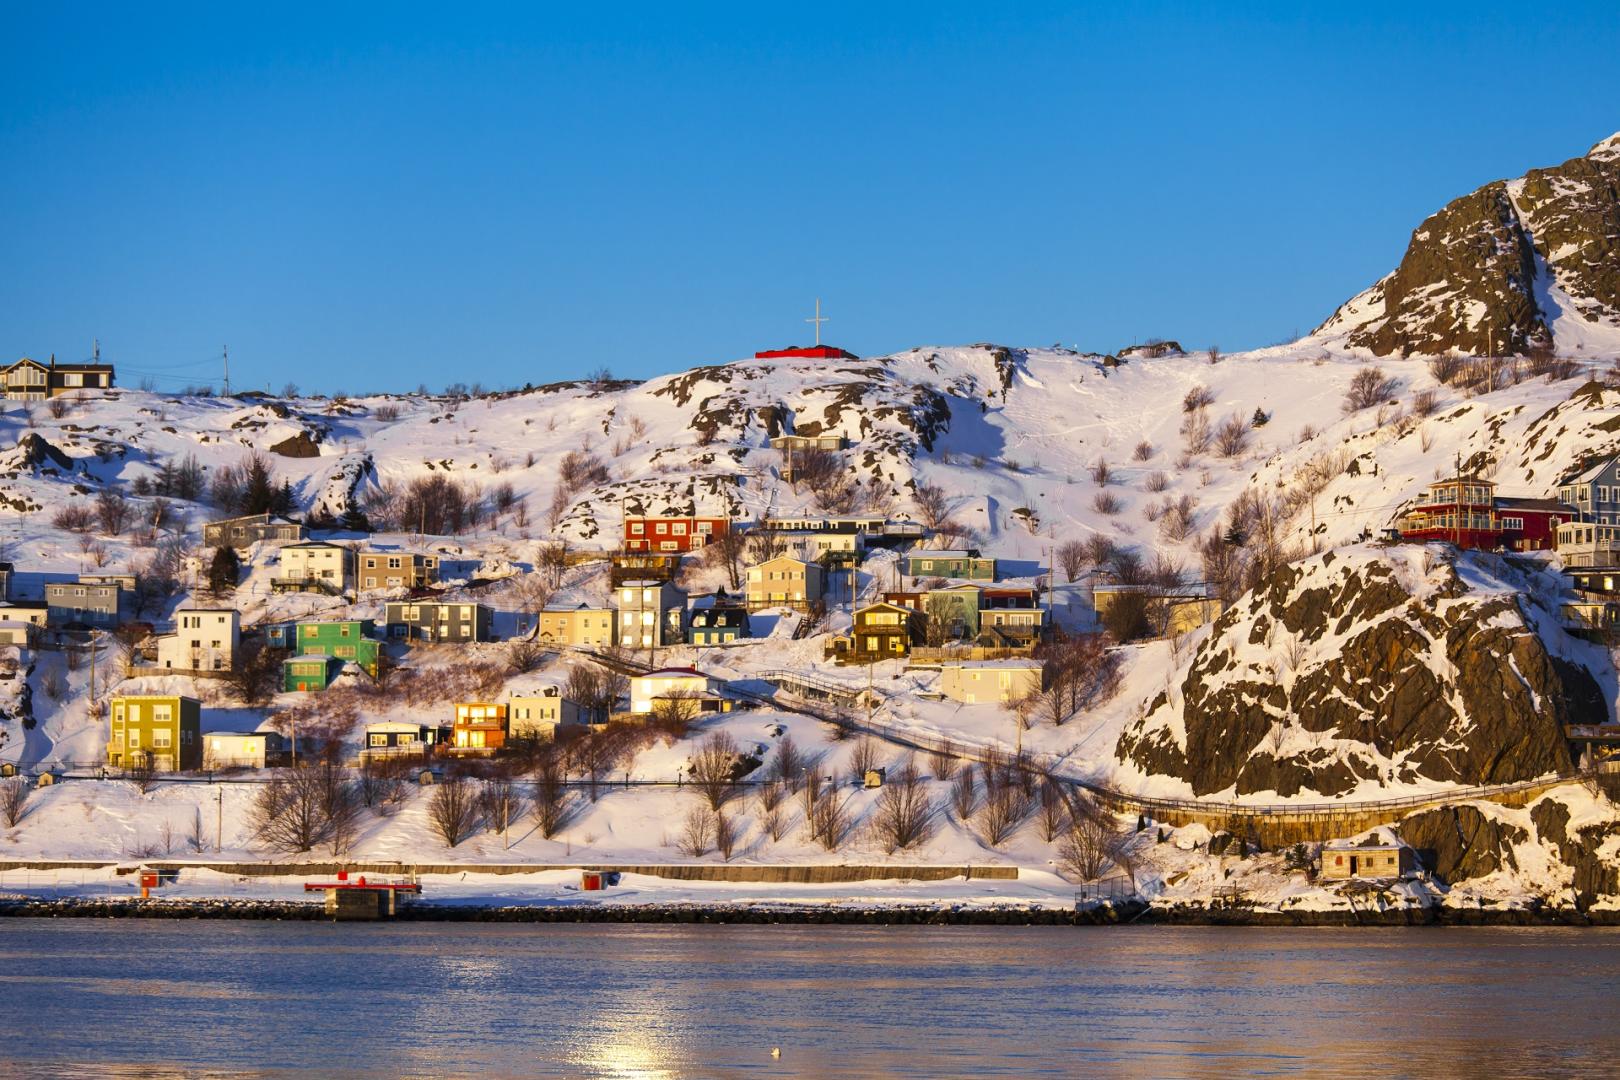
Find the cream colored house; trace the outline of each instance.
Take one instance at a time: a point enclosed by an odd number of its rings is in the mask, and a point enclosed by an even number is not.
[[[278,588],[299,591],[322,591],[334,593],[348,591],[353,585],[355,573],[355,552],[341,545],[316,540],[282,546],[276,584]]]
[[[614,590],[618,621],[618,643],[628,648],[652,648],[681,643],[684,637],[686,604],[685,595],[670,581],[635,580],[624,582]]]
[[[863,549],[862,535],[852,530],[833,532],[805,531],[779,531],[776,536],[784,545],[787,552],[795,557],[812,562],[828,559],[836,561],[848,561],[856,558]]]
[[[265,769],[271,762],[279,762],[287,753],[287,738],[279,733],[270,731],[260,731],[245,733],[220,731],[205,733],[203,737],[203,768],[208,770],[232,768]]]
[[[27,648],[33,645],[38,633],[38,626],[30,621],[14,620],[0,620],[0,645],[10,645]]]
[[[576,703],[563,697],[557,686],[541,686],[533,694],[514,694],[508,701],[508,738],[517,739],[525,738],[546,741],[554,739],[558,728],[583,724],[582,712]]]
[[[823,594],[823,571],[819,565],[786,555],[764,561],[747,569],[745,595],[746,605],[750,611],[776,607],[786,607],[804,610],[821,601]]]
[[[1023,659],[945,662],[941,666],[939,691],[946,698],[966,704],[1006,705],[1039,692],[1042,686],[1042,668],[1038,661]]]
[[[176,612],[176,632],[157,638],[157,665],[162,668],[184,671],[228,671],[232,669],[240,644],[239,613],[233,609],[213,609],[187,608]]]
[[[611,647],[617,642],[615,609],[590,607],[582,604],[574,609],[548,608],[540,612],[538,637],[541,642],[564,645],[592,647]]]
[[[675,695],[690,695],[703,699],[716,699],[719,682],[695,668],[665,668],[632,677],[630,681],[630,712],[646,714],[654,711],[655,704],[659,699]]]

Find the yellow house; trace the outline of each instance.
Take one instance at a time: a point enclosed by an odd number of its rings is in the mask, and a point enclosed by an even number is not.
[[[942,664],[939,691],[946,698],[966,704],[983,704],[1006,705],[1039,692],[1042,686],[1042,670],[1040,662],[1027,659],[946,662]]]
[[[582,724],[581,711],[576,703],[563,697],[557,686],[542,686],[537,693],[513,695],[508,702],[508,737],[512,739],[526,738],[545,741],[554,740],[558,727]]]
[[[157,771],[195,770],[201,767],[200,702],[193,698],[176,695],[130,695],[113,697],[110,702],[107,759],[108,765],[123,768],[149,763]]]
[[[822,600],[823,588],[823,572],[820,565],[785,555],[766,560],[747,569],[745,599],[749,611],[777,607],[786,607],[805,610]]]
[[[615,610],[611,608],[593,608],[582,604],[574,609],[545,609],[540,612],[538,637],[541,642],[575,646],[612,647],[616,642]]]

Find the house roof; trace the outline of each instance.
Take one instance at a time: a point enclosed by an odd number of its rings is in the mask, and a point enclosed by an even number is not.
[[[1498,496],[1496,502],[1498,509],[1521,510],[1533,510],[1551,512],[1566,512],[1572,514],[1576,512],[1574,507],[1569,506],[1558,499],[1554,498]]]
[[[322,548],[335,549],[347,551],[349,549],[340,544],[327,541],[308,540],[286,545],[283,550]]]
[[[1612,456],[1601,460],[1569,480],[1563,482],[1567,484],[1579,484],[1593,481],[1617,459]]]
[[[707,674],[697,669],[690,667],[668,667],[645,672],[635,678],[664,677],[689,677],[710,678]]]
[[[923,549],[913,551],[908,553],[908,558],[976,559],[981,558],[977,549]]]
[[[854,614],[858,616],[862,613],[877,609],[888,609],[910,615],[916,614],[916,609],[909,606],[896,603],[887,600],[883,600],[863,605],[855,609]]]

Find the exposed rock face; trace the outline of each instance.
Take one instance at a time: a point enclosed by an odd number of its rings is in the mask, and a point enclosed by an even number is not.
[[[320,456],[319,441],[304,430],[292,436],[276,443],[269,448],[272,453],[291,458],[308,458]]]
[[[1404,842],[1414,849],[1426,869],[1448,883],[1483,877],[1501,870],[1518,868],[1513,847],[1529,840],[1529,834],[1518,826],[1488,815],[1475,806],[1465,804],[1419,812],[1404,819],[1396,829]]]
[[[14,474],[24,471],[38,471],[48,473],[53,469],[63,472],[72,472],[75,464],[72,459],[36,432],[27,432],[22,435],[13,451],[0,458],[0,472]]]
[[[1546,798],[1534,804],[1529,811],[1542,840],[1555,846],[1562,862],[1572,869],[1572,886],[1583,904],[1590,904],[1597,896],[1620,894],[1620,862],[1614,858],[1615,839],[1620,837],[1620,822],[1609,820],[1571,828],[1571,813],[1568,804],[1553,798]]]
[[[1160,693],[1120,738],[1115,756],[1144,772],[1180,777],[1199,795],[1256,793],[1344,795],[1360,787],[1436,782],[1466,785],[1522,780],[1569,769],[1571,762],[1561,725],[1604,717],[1601,693],[1587,669],[1552,656],[1510,588],[1466,583],[1453,565],[1425,562],[1423,548],[1344,548],[1280,570],[1224,613],[1193,656],[1176,694]],[[1477,583],[1493,562],[1490,557],[1471,555],[1468,579]]]
[[[1542,286],[1556,284],[1573,312],[1591,321],[1620,322],[1620,138],[1619,134],[1597,145],[1586,155],[1553,168],[1534,170],[1519,180],[1494,182],[1451,202],[1416,228],[1398,269],[1343,306],[1316,333],[1346,333],[1349,344],[1367,348],[1378,355],[1432,355],[1455,351],[1476,355],[1521,354],[1553,343],[1550,323],[1554,315]]]

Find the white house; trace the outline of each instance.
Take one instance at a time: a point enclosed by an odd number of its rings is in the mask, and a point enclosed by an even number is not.
[[[306,591],[342,592],[352,588],[355,572],[355,552],[349,548],[338,544],[316,541],[288,544],[281,548],[276,587],[287,590]]]
[[[13,645],[25,648],[31,647],[38,632],[38,626],[31,621],[8,619],[0,621],[0,645]]]
[[[228,671],[232,669],[240,644],[239,613],[233,609],[219,608],[183,608],[176,612],[176,631],[160,637],[157,644],[157,663],[160,668],[194,671]]]
[[[652,713],[656,700],[674,695],[693,695],[704,699],[717,700],[718,681],[695,668],[661,668],[630,679],[630,712],[644,714]]]
[[[939,691],[946,698],[966,704],[1008,704],[1040,691],[1042,683],[1042,669],[1039,661],[1024,659],[947,662],[941,665]]]

